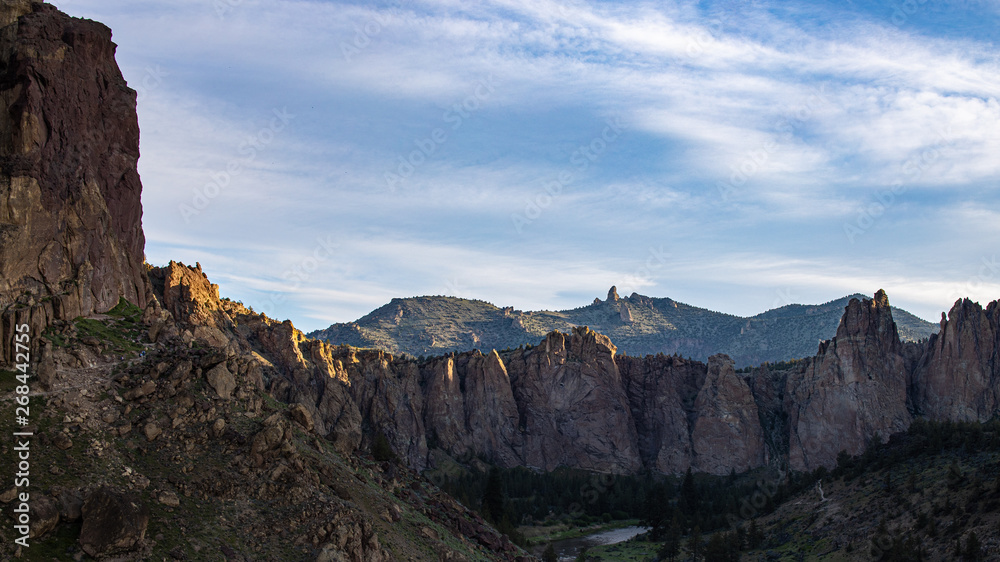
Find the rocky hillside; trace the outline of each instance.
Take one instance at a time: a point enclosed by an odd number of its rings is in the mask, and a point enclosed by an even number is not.
[[[788,499],[772,513],[758,520],[763,537],[757,552],[773,560],[820,559],[841,560],[971,560],[990,561],[1000,559],[1000,445],[995,426],[921,424],[905,434],[898,435],[887,444],[870,448],[864,455],[843,460],[832,472],[816,474],[811,489]],[[970,538],[977,547],[970,549]]]
[[[602,318],[611,331],[670,324],[706,355],[714,338],[781,327],[783,316],[767,313],[758,325],[734,317],[731,329],[703,322],[699,310],[663,299],[616,296],[568,313],[484,314],[479,321],[534,335],[561,321],[532,344],[499,351],[474,350],[419,359],[308,338],[288,321],[277,321],[223,298],[199,265],[146,266],[142,261],[134,92],[121,81],[107,27],[66,16],[46,3],[0,0],[0,55],[6,58],[0,90],[7,109],[0,132],[0,338],[0,418],[22,421],[30,445],[6,437],[0,444],[3,474],[15,475],[15,452],[30,447],[30,479],[0,488],[2,557],[210,560],[516,560],[526,555],[478,517],[415,473],[449,456],[549,471],[561,466],[603,473],[700,471],[720,475],[770,465],[803,471],[836,465],[841,454],[859,455],[871,441],[905,430],[916,419],[984,421],[1000,414],[1000,303],[957,302],[928,341],[904,342],[884,291],[869,299],[850,299],[841,309],[835,335],[804,360],[739,372],[730,356],[714,353],[704,362],[664,353],[622,356],[610,338],[579,324]],[[18,545],[13,517],[24,503],[29,509],[31,551]],[[402,307],[379,312],[380,322],[419,326]],[[449,338],[463,333],[466,314],[456,314]],[[27,347],[30,361],[15,360],[18,343]]]
[[[200,270],[173,263],[149,271],[156,292],[144,311],[124,301],[106,314],[51,323],[42,340],[42,358],[32,384],[30,425],[32,475],[29,486],[4,488],[0,496],[7,519],[19,493],[30,493],[31,551],[15,545],[13,524],[3,524],[2,558],[27,554],[38,560],[94,558],[200,560],[353,560],[371,562],[394,560],[515,560],[520,551],[485,522],[398,461],[377,461],[359,449],[361,430],[334,440],[325,437],[341,434],[301,405],[274,400],[273,394],[285,396],[297,377],[314,385],[326,380],[321,342],[307,342],[288,322],[275,322],[222,299]],[[0,372],[0,406],[6,419],[14,419],[15,372]],[[2,469],[14,474],[14,443],[4,440]],[[335,388],[343,383],[329,378]]]
[[[378,562],[392,560],[515,560],[524,554],[494,529],[387,453],[377,462],[366,451],[375,433],[345,409],[341,418],[315,417],[316,408],[294,403],[299,394],[320,391],[320,406],[348,402],[345,380],[330,378],[330,346],[304,338],[290,323],[273,321],[225,300],[199,269],[172,263],[163,268],[148,268],[143,260],[136,95],[124,82],[115,61],[110,29],[96,22],[72,18],[42,2],[0,0],[0,99],[6,108],[0,119],[0,415],[23,436],[7,431],[0,445],[0,471],[6,475],[0,490],[0,560],[282,560]]]
[[[807,357],[815,353],[818,342],[834,337],[845,306],[856,294],[819,305],[788,305],[746,318],[695,307],[666,298],[652,298],[636,294],[621,298],[613,286],[604,302],[598,298],[590,305],[571,310],[526,312],[497,307],[487,302],[449,297],[422,297],[397,299],[354,322],[337,324],[308,335],[332,343],[381,349],[396,354],[433,355],[457,351],[503,349],[533,344],[552,331],[570,332],[576,326],[586,326],[611,338],[622,354],[642,356],[656,353],[675,354],[704,361],[713,354],[724,353],[734,360],[738,368]],[[938,326],[896,308],[895,316],[900,336],[905,342],[926,339]]]
[[[842,455],[833,470],[821,469],[808,473],[769,469],[738,477],[694,478],[687,495],[683,484],[661,489],[657,503],[649,507],[648,523],[654,527],[653,532],[621,544],[590,548],[581,559],[591,562],[627,560],[671,560],[691,560],[695,547],[706,560],[737,560],[793,562],[804,560],[867,561],[996,561],[1000,554],[1000,422],[929,422],[921,420],[886,443],[872,442],[861,456]],[[696,497],[695,509],[685,498]],[[697,526],[701,530],[700,539],[692,530]]]

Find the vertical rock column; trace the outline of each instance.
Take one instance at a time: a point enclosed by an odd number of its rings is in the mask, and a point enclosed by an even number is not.
[[[38,336],[49,322],[109,310],[123,297],[143,307],[149,292],[143,253],[141,186],[137,169],[139,138],[135,91],[128,87],[116,63],[110,29],[100,23],[69,17],[47,3],[4,0],[0,3],[0,159],[0,363],[11,360],[10,330],[18,323],[28,322]]]

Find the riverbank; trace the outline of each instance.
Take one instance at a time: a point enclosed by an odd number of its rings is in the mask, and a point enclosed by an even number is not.
[[[573,538],[566,538],[552,541],[544,545],[540,544],[531,547],[530,551],[537,556],[541,556],[546,548],[553,548],[559,562],[571,562],[577,559],[580,553],[586,551],[589,557],[593,549],[602,549],[607,546],[634,542],[635,537],[646,532],[649,528],[632,525],[608,530],[600,531]],[[620,552],[619,548],[607,551],[612,554]],[[598,559],[605,559],[602,555],[597,555]]]
[[[522,526],[517,529],[526,537],[529,546],[542,545],[557,541],[587,536],[613,530],[639,525],[639,519],[627,519],[593,524],[585,526],[578,526],[562,522],[550,525],[540,525]]]

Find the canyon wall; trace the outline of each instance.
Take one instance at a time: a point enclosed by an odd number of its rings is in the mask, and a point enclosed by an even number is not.
[[[737,374],[729,357],[717,354],[704,363],[675,356],[620,357],[609,338],[581,326],[568,333],[552,332],[536,346],[484,354],[478,350],[416,360],[308,339],[288,322],[276,322],[219,296],[200,268],[173,263],[152,270],[151,278],[168,314],[187,327],[179,337],[229,347],[231,353],[252,351],[261,362],[262,382],[277,399],[300,404],[312,413],[320,432],[347,451],[368,446],[376,433],[384,434],[395,451],[415,468],[427,468],[436,449],[459,459],[478,457],[505,467],[524,466],[547,471],[562,466],[612,473],[635,473],[645,469],[676,474],[689,469],[721,475],[780,462],[800,471],[833,466],[840,451],[858,455],[871,440],[905,430],[916,416],[953,420],[987,420],[997,412],[998,305],[992,302],[985,310],[970,301],[959,302],[942,324],[941,334],[922,344],[901,344],[886,293],[879,291],[873,299],[853,300],[846,307],[836,337],[819,345],[818,354],[778,371],[768,367]]]
[[[135,91],[128,87],[118,68],[110,29],[100,23],[66,16],[48,3],[7,0],[0,4],[0,186],[0,362],[10,361],[13,326],[27,322],[38,335],[54,320],[75,318],[109,310],[123,297],[144,307],[148,297],[142,225],[141,186],[136,166],[140,151]]]

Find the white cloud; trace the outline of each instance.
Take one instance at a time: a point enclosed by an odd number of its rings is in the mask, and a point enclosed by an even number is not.
[[[568,287],[601,292],[636,269],[621,248],[644,248],[650,238],[679,246],[678,261],[651,278],[628,281],[649,292],[678,290],[704,305],[752,314],[737,298],[715,301],[710,291],[761,291],[769,305],[772,286],[795,286],[804,295],[836,296],[885,286],[892,297],[928,310],[969,275],[958,271],[989,252],[996,233],[997,180],[1000,176],[1000,58],[991,44],[961,36],[919,35],[889,22],[845,17],[822,29],[809,23],[810,4],[795,6],[796,17],[754,2],[738,12],[707,14],[691,3],[629,4],[511,0],[471,3],[454,0],[422,1],[381,9],[367,3],[244,1],[218,17],[211,1],[147,2],[72,0],[66,10],[105,21],[115,30],[119,60],[131,85],[140,85],[151,67],[168,72],[141,100],[142,160],[148,252],[157,260],[201,261],[232,295],[258,296],[286,289],[285,314],[300,318],[352,320],[392,296],[441,291],[455,279],[472,296],[526,308],[576,306],[560,300]],[[844,240],[842,227],[876,192],[900,178],[909,188],[864,236],[891,255],[913,256],[924,250],[914,232],[936,232],[941,248],[969,247],[963,261],[930,272],[905,259],[892,268],[849,267],[858,249]],[[568,164],[569,153],[594,137],[609,117],[619,117],[628,127],[620,141],[569,185],[522,235],[511,226],[510,214],[522,212]],[[186,223],[178,209],[239,154],[240,144],[266,124],[272,108],[287,107],[299,117],[245,167],[195,220]],[[344,251],[294,288],[283,288],[281,274],[307,257],[317,235],[345,241]],[[394,192],[387,189],[385,174],[439,126],[449,135]],[[492,76],[497,87],[454,132],[442,114],[476,93],[479,81]],[[716,189],[744,165],[751,171],[726,201]],[[975,238],[949,226],[963,221],[978,233]],[[762,162],[752,160],[770,146]]]

